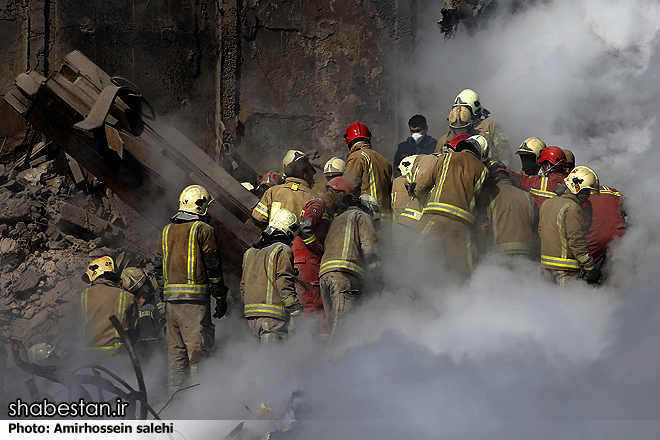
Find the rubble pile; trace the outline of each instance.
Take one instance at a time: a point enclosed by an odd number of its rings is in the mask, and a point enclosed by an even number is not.
[[[63,320],[67,313],[68,305],[85,286],[80,277],[91,259],[105,255],[115,258],[119,267],[135,265],[149,269],[158,232],[110,190],[89,174],[77,185],[69,172],[69,164],[63,152],[54,146],[49,150],[44,148],[42,156],[29,162],[31,166],[21,171],[23,159],[0,166],[0,336],[21,340],[26,346],[40,342],[58,344],[66,336],[63,332]]]

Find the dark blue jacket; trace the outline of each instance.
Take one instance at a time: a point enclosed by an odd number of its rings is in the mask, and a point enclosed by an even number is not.
[[[435,152],[436,146],[438,141],[430,135],[425,135],[422,139],[421,143],[417,144],[412,137],[408,137],[407,140],[399,144],[398,145],[394,158],[393,164],[393,168],[396,169],[403,158],[410,155],[425,154],[431,154]]]

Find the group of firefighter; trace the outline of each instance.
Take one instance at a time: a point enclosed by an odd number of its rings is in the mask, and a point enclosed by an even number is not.
[[[385,287],[381,255],[384,249],[397,260],[424,252],[424,265],[404,265],[406,272],[420,267],[414,278],[423,279],[424,270],[466,282],[480,258],[493,254],[504,260],[540,261],[540,272],[546,280],[563,286],[584,281],[594,284],[601,282],[609,244],[624,233],[627,225],[620,192],[600,185],[596,172],[585,166],[576,166],[573,152],[545,144],[539,137],[528,137],[516,152],[522,164],[522,174],[509,170],[512,158],[507,137],[482,106],[476,93],[467,88],[456,97],[448,118],[449,130],[438,142],[428,134],[427,120],[419,114],[409,119],[410,138],[398,145],[393,165],[372,148],[369,128],[359,121],[350,125],[343,136],[349,151],[345,161],[335,157],[325,163],[323,180],[314,180],[315,170],[307,155],[297,150],[289,150],[282,161],[282,173],[268,172],[254,191],[261,199],[252,212],[254,223],[262,229],[261,237],[244,253],[240,289],[246,321],[252,334],[263,343],[281,343],[304,328],[320,339],[335,339],[348,312],[359,303],[366,285],[376,293]],[[163,312],[169,364],[168,384],[172,390],[182,386],[214,343],[214,327],[211,317],[222,318],[227,312],[227,288],[224,282],[216,233],[206,213],[213,198],[203,186],[191,185],[181,192],[179,209],[161,233],[153,271],[166,308],[141,269],[131,268],[118,275],[110,256],[92,261],[86,275],[91,285],[80,296],[83,319],[83,345],[91,349],[112,352],[122,348],[117,334],[100,316],[114,310],[127,330],[139,330],[139,340],[152,338],[153,323],[163,324]],[[210,296],[215,299],[215,310],[212,316]],[[141,319],[149,320],[146,331]]]

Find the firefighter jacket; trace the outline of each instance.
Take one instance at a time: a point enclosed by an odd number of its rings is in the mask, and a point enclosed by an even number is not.
[[[600,186],[600,193],[591,195],[588,200],[583,206],[588,227],[586,238],[590,254],[596,263],[600,261],[606,256],[607,248],[611,241],[617,237],[621,237],[625,234],[627,227],[623,206],[624,198],[615,188]]]
[[[563,271],[578,271],[582,268],[586,270],[594,269],[594,261],[590,254],[585,236],[587,231],[583,209],[578,200],[577,196],[566,190],[564,193],[549,199],[542,205],[539,216],[539,233],[541,240],[541,264],[544,268]]]
[[[138,320],[137,302],[133,294],[122,289],[114,282],[106,278],[97,278],[88,288],[81,292],[76,309],[76,316],[81,316],[82,324],[80,328],[80,348],[84,350],[92,350],[107,354],[115,354],[121,351],[124,346],[118,333],[109,320],[110,316],[115,315],[125,330],[132,336],[136,335]]]
[[[403,158],[412,155],[427,154],[431,154],[435,152],[438,141],[430,135],[425,135],[419,144],[416,142],[412,136],[407,138],[407,140],[398,144],[397,149],[395,153],[394,160],[392,164],[394,169],[398,167]]]
[[[484,188],[488,183],[488,170],[474,155],[468,152],[459,152],[436,156],[419,156],[413,165],[413,180],[416,184],[414,191],[417,196],[422,196],[431,191],[424,213],[435,214],[458,220],[470,225],[475,224],[477,205],[483,203]],[[434,161],[429,164],[425,163],[431,161],[435,157]],[[417,169],[419,164],[419,173]]]
[[[312,193],[317,197],[318,197],[325,193],[328,180],[322,179],[324,180],[314,180],[314,184],[312,188]]]
[[[384,157],[372,149],[371,145],[366,142],[357,142],[351,148],[348,155],[344,175],[351,183],[354,189],[353,194],[357,197],[364,194],[369,194],[376,198],[381,206],[383,218],[389,217],[391,208],[390,203],[390,194],[392,171],[392,166]]]
[[[303,179],[295,177],[286,177],[285,183],[271,187],[264,194],[262,198],[253,210],[252,215],[255,220],[262,223],[267,223],[274,213],[281,209],[286,209],[294,213],[299,219],[304,206],[311,200],[317,197],[313,192],[308,183]]]
[[[162,288],[164,301],[179,300],[186,300],[210,303],[210,295],[224,285],[221,262],[217,247],[217,240],[214,228],[210,225],[201,221],[187,221],[171,223],[165,227],[160,235],[154,270],[158,284]],[[218,296],[223,301],[226,298]]]
[[[268,317],[283,320],[289,320],[289,314],[295,315],[302,312],[302,306],[297,299],[295,287],[295,273],[293,263],[293,253],[290,247],[277,241],[265,247],[261,248],[250,247],[245,253],[243,258],[242,275],[240,286],[241,293],[244,303],[244,314],[246,318],[261,317]]]
[[[303,263],[308,260],[313,260],[314,264],[318,263],[323,252],[323,246],[332,217],[328,211],[327,206],[323,199],[317,198],[308,202],[303,209],[300,222],[301,226],[300,234],[296,238],[293,243],[292,249],[294,254],[294,261],[296,264]]]
[[[566,174],[559,172],[553,172],[544,177],[539,175],[529,176],[524,175],[507,170],[509,173],[514,184],[524,191],[528,191],[533,197],[539,209],[544,202],[556,195],[555,190],[559,184],[563,183],[566,176]]]
[[[408,187],[409,183],[405,176],[400,176],[393,181],[391,199],[393,216],[396,223],[413,228],[418,228],[423,212],[424,207],[417,197],[411,197],[408,193]]]
[[[490,190],[489,204],[486,211],[486,219],[483,227],[486,237],[488,250],[492,252],[535,255],[538,223],[538,210],[531,195],[515,187],[509,179],[503,178]]]
[[[489,119],[479,119],[474,124],[474,129],[480,133],[477,133],[483,136],[490,141],[490,159],[501,161],[508,165],[512,165],[512,154],[507,134],[504,132],[499,124]]]
[[[331,272],[347,272],[363,277],[367,270],[379,270],[380,264],[380,255],[378,247],[378,237],[372,224],[371,217],[356,206],[352,206],[333,220],[328,231],[325,242],[325,250],[321,262],[320,275]]]
[[[451,128],[445,135],[440,138],[437,145],[435,150],[435,154],[441,154],[454,151],[448,148],[446,144],[448,144],[458,133],[454,132]],[[468,128],[468,132],[470,136],[479,135],[483,136],[487,141],[490,148],[490,154],[492,160],[493,156],[494,146],[495,142],[491,134],[479,130],[472,126]]]

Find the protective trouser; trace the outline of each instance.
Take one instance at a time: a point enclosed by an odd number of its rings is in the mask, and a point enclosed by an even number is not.
[[[311,264],[307,262],[295,264],[295,268],[299,271],[296,277],[296,290],[298,299],[304,308],[303,315],[306,321],[311,321],[319,323],[313,327],[318,328],[322,337],[327,337],[328,333],[323,302],[321,295],[319,277],[319,270],[320,264]]]
[[[363,285],[360,277],[347,272],[328,272],[320,276],[321,291],[329,329],[330,331],[330,340],[334,337],[348,313],[360,303]]]
[[[549,282],[564,287],[570,284],[574,284],[581,281],[580,271],[576,271],[556,270],[545,268],[541,268],[542,276]]]
[[[207,354],[214,345],[215,337],[214,325],[211,320],[210,304],[190,301],[168,301],[166,312],[166,336],[168,351],[169,370],[168,381],[168,388],[172,391],[181,387],[188,376],[192,379],[197,373],[198,364],[203,356]]]
[[[288,331],[289,323],[290,322],[269,317],[255,317],[251,318],[247,318],[248,325],[253,335],[263,344],[271,345],[285,343],[288,339]]]
[[[439,215],[425,214],[422,219],[425,225],[421,235],[422,243],[435,253],[438,254],[438,261],[445,260],[451,272],[459,275],[466,279],[471,276],[476,255],[476,248],[473,242],[472,235],[471,226],[459,220]]]

